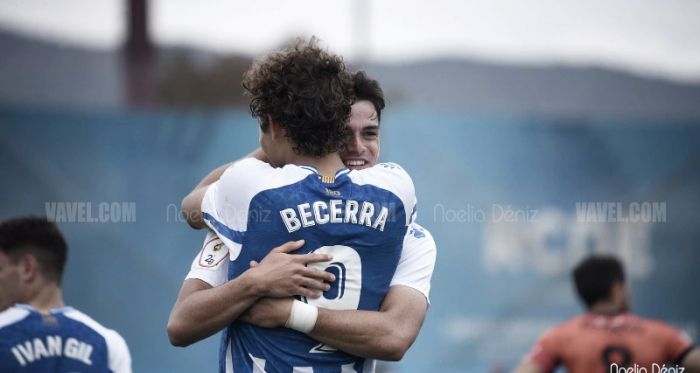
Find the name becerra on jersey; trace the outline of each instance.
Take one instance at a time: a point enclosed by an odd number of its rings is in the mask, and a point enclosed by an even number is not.
[[[306,203],[297,205],[296,208],[287,208],[279,212],[289,233],[294,232],[302,228],[313,226],[317,224],[325,224],[329,223],[334,224],[339,223],[364,225],[383,232],[387,220],[389,216],[389,208],[386,206],[382,206],[377,213],[374,203],[368,202],[360,202],[353,200],[334,199],[329,201],[317,201],[312,204]]]

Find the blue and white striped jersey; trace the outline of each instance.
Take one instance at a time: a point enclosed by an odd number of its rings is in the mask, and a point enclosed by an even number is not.
[[[97,373],[131,373],[131,360],[128,348],[123,338],[116,332],[104,327],[85,314],[70,307],[64,307],[53,309],[46,313],[42,313],[25,304],[17,304],[0,313],[0,371],[4,373],[64,372]]]
[[[291,240],[305,239],[306,243],[297,253],[319,252],[333,254],[333,262],[312,264],[335,274],[337,279],[320,299],[302,299],[310,304],[329,309],[377,310],[389,287],[401,255],[402,244],[412,219],[416,199],[412,181],[406,172],[395,164],[383,164],[361,171],[339,170],[333,178],[323,178],[311,167],[290,165],[278,169],[254,159],[247,159],[234,164],[206,193],[202,207],[203,217],[230,251],[229,279],[235,278],[248,269],[251,260],[261,261],[273,248]],[[267,329],[236,321],[224,331],[220,359],[221,371],[243,373],[263,372],[296,373],[363,372],[364,360],[319,343],[302,333],[286,328]]]

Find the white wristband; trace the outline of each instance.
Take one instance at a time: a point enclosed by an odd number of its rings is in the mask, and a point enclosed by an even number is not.
[[[290,316],[284,327],[290,328],[304,333],[308,333],[314,328],[318,315],[318,311],[317,307],[307,304],[297,300],[294,300]]]

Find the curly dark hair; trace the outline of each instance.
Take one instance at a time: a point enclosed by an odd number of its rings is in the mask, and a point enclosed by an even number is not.
[[[41,272],[45,279],[56,282],[60,285],[67,257],[67,243],[55,223],[49,221],[45,218],[32,216],[9,219],[0,223],[0,250],[8,256],[15,264],[26,252],[34,255],[40,264]]]
[[[352,75],[346,71],[342,57],[334,55],[318,46],[318,39],[313,36],[309,42],[299,38],[290,46],[281,51],[273,53],[255,61],[252,66],[243,76],[243,87],[251,98],[250,109],[252,116],[259,119],[261,129],[266,133],[269,128],[269,119],[284,128],[296,154],[319,157],[335,152],[344,147],[347,142],[347,135],[344,130],[346,122],[349,118],[354,97],[352,87]]]
[[[381,124],[381,115],[382,111],[385,107],[385,100],[383,92],[377,80],[374,79],[367,75],[366,71],[358,71],[353,76],[353,88],[355,96],[355,102],[359,101],[366,100],[372,103],[377,113],[378,121]]]

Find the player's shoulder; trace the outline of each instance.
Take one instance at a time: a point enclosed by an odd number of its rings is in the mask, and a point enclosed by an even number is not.
[[[399,164],[392,162],[381,162],[383,163],[378,163],[374,166],[371,168],[375,168],[377,169],[385,171],[383,172],[402,173],[406,173],[406,171]]]
[[[352,172],[356,177],[361,178],[373,179],[389,178],[404,179],[410,181],[410,176],[406,170],[401,166],[395,163],[389,162],[380,163],[368,168]]]
[[[246,158],[237,161],[231,164],[225,172],[230,172],[239,170],[244,171],[253,171],[257,170],[263,172],[266,170],[274,168],[270,164],[259,160],[255,158]]]
[[[20,306],[14,305],[0,312],[0,330],[8,326],[12,325],[25,319],[32,312],[28,309]]]
[[[551,341],[554,341],[566,339],[573,337],[579,334],[583,326],[586,321],[586,314],[582,315],[578,315],[552,326],[548,329],[542,334],[542,339],[547,339]]]
[[[63,307],[60,311],[64,316],[74,321],[84,325],[97,332],[101,334],[106,331],[111,330],[107,328],[95,320],[90,316],[86,314],[79,310],[72,307]]]
[[[410,225],[408,233],[412,234],[412,237],[419,240],[424,239],[428,241],[433,241],[433,237],[430,231],[414,221]]]
[[[348,175],[355,184],[362,185],[372,185],[392,192],[399,195],[413,195],[415,192],[413,182],[409,174],[400,166],[394,163],[379,163],[372,167],[366,169],[351,171]]]
[[[269,164],[254,158],[247,158],[235,162],[225,170],[220,179],[224,183],[229,183],[233,182],[240,183],[251,180],[261,180],[268,174],[274,173],[275,169]]]
[[[304,166],[289,165],[279,168],[274,167],[267,163],[254,158],[246,158],[231,165],[224,173],[220,179],[222,184],[225,188],[234,190],[244,188],[250,190],[264,190],[283,186],[287,184],[292,184],[306,177],[314,171]]]
[[[435,251],[436,247],[434,239],[430,231],[418,224],[414,220],[410,225],[407,231],[406,236],[404,242],[404,250],[407,246],[414,247],[420,247],[424,250],[430,250]]]
[[[367,169],[351,171],[348,176],[354,184],[362,186],[368,185],[388,192],[399,199],[406,217],[406,225],[410,224],[414,217],[416,202],[416,194],[414,185],[408,173],[400,166],[394,163],[380,163]]]
[[[315,169],[311,166],[289,164],[282,167],[276,167],[266,162],[261,161],[255,158],[246,158],[232,163],[224,173],[243,173],[248,174],[253,173],[254,176],[257,173],[263,174],[272,173],[290,175],[300,174],[307,175]]]
[[[630,321],[641,323],[648,325],[652,325],[656,327],[671,328],[671,325],[661,320],[655,319],[634,314],[630,313],[627,313],[626,316]]]
[[[66,307],[61,313],[66,317],[82,324],[86,326],[102,337],[105,341],[107,347],[108,359],[108,364],[112,372],[126,373],[131,372],[131,355],[127,344],[124,338],[116,331],[104,326],[86,314],[72,307]]]
[[[106,327],[88,315],[72,307],[65,307],[61,312],[65,317],[86,326],[107,340],[108,344],[113,342],[120,343],[124,343],[124,341],[120,334],[114,330]]]
[[[664,321],[640,316],[631,314],[629,314],[628,317],[629,318],[637,323],[641,324],[648,333],[657,335],[657,336],[682,335],[683,333],[682,331],[668,323]]]
[[[592,325],[599,325],[606,322],[608,316],[602,315],[604,316],[599,315],[589,312],[585,312],[578,315],[572,317],[560,323],[555,326],[559,333],[570,333],[574,334],[577,333],[583,329],[588,329]],[[598,319],[602,317],[604,319]]]

